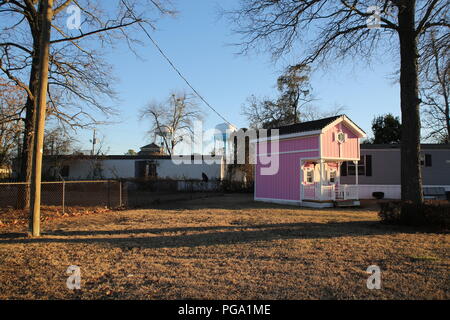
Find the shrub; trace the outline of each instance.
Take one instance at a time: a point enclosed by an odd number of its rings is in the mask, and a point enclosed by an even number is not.
[[[379,216],[382,223],[391,224],[395,224],[415,226],[433,226],[446,229],[450,227],[450,203],[442,202],[426,202],[422,204],[418,204],[407,201],[404,202],[400,201],[391,201],[393,202],[382,203],[380,213],[379,211]]]
[[[384,198],[384,192],[373,192],[372,195],[374,198],[379,200]]]
[[[382,223],[391,224],[395,224],[400,223],[401,217],[401,202],[397,201],[393,201],[389,202],[383,203],[380,204],[380,208],[379,217]]]
[[[222,192],[229,193],[252,193],[254,189],[254,184],[253,182],[247,183],[240,181],[233,181],[226,179],[221,181],[221,188]]]

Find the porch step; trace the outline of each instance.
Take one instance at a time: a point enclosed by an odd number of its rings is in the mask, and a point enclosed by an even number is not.
[[[335,208],[336,207],[351,207],[360,206],[360,201],[358,200],[337,200],[339,201],[334,201]]]

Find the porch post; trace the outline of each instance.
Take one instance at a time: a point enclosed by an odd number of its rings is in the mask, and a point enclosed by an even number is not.
[[[358,184],[359,180],[358,169],[358,165],[359,161],[353,161],[353,162],[355,165],[355,178],[356,194],[359,201],[359,189]]]
[[[304,164],[303,160],[300,160],[300,202],[301,204],[304,199],[304,168]]]
[[[334,184],[337,184],[339,187],[341,184],[341,164],[343,163],[338,161],[337,164],[336,174],[337,176],[337,183]]]
[[[322,159],[320,159],[320,173],[319,190],[320,188],[319,196],[319,200],[323,200],[323,190],[324,172],[324,160]]]

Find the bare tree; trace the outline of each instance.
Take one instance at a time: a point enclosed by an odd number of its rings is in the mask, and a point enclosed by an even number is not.
[[[270,129],[294,123],[294,115],[291,106],[284,104],[279,105],[277,101],[267,98],[260,99],[253,95],[247,99],[247,100],[242,107],[242,113],[248,120],[251,128],[259,128]]]
[[[47,128],[45,131],[43,149],[43,154],[46,158],[46,170],[42,172],[45,179],[53,180],[57,180],[61,179],[61,171],[66,163],[65,155],[72,154],[75,150],[75,142],[77,141],[74,137],[70,135],[68,131],[61,127],[56,126],[56,127]]]
[[[43,154],[52,156],[63,155],[72,153],[74,148],[74,144],[77,140],[67,132],[64,128],[58,127],[54,127],[46,130],[44,138],[44,147]]]
[[[420,144],[419,79],[418,58],[421,53],[423,40],[430,31],[448,35],[449,24],[448,20],[449,2],[440,0],[305,0],[301,1],[295,0],[242,0],[240,8],[230,14],[237,26],[236,31],[242,35],[242,52],[263,46],[277,58],[290,51],[295,44],[303,45],[305,54],[302,63],[311,64],[348,57],[371,57],[379,44],[383,44],[383,52],[391,48],[398,52],[400,57],[400,76],[402,124],[401,173],[402,199],[419,203],[423,202],[421,169],[420,164]],[[396,45],[395,37],[399,37]]]
[[[266,98],[258,98],[253,95],[249,97],[242,107],[242,113],[248,120],[251,128],[262,128],[269,129],[301,122],[315,120],[321,118],[342,114],[345,108],[336,104],[331,110],[323,110],[312,102],[316,100],[312,94],[312,89],[309,82],[310,76],[310,68],[306,65],[300,64],[293,66],[289,66],[284,73],[277,80],[277,87],[279,94],[278,98],[274,99]]]
[[[442,143],[450,143],[450,107],[449,103],[450,95],[450,63],[449,54],[450,44],[443,38],[438,39],[434,33],[429,34],[429,41],[430,45],[426,47],[427,51],[422,56],[422,62],[423,60],[421,95],[423,103],[423,112],[425,128],[428,132],[425,138],[430,139]]]
[[[141,119],[150,119],[151,123],[151,128],[148,133],[156,139],[157,136],[162,137],[164,145],[168,153],[172,155],[177,144],[179,144],[187,135],[191,137],[194,135],[193,128],[194,120],[202,120],[202,113],[198,106],[195,96],[184,93],[173,93],[164,103],[150,102],[141,112]]]
[[[99,122],[92,114],[99,113],[109,117],[112,113],[111,102],[115,95],[111,67],[102,57],[106,49],[112,47],[119,41],[126,41],[132,50],[139,40],[132,36],[137,34],[137,22],[145,23],[153,27],[157,16],[175,13],[166,7],[168,0],[147,0],[143,1],[127,0],[104,1],[86,0],[54,0],[50,56],[48,102],[48,114],[58,119],[61,123],[76,128],[90,125]],[[40,25],[42,10],[37,0],[0,0],[0,70],[3,74],[26,92],[27,99],[22,116],[25,125],[22,160],[21,177],[23,181],[30,181],[31,169],[33,138],[37,92],[41,29]],[[78,25],[76,13],[80,12],[80,20]],[[29,199],[24,199],[24,206],[28,206]],[[73,17],[66,11],[71,9]],[[108,4],[104,9],[101,4]],[[68,23],[73,18],[74,22]]]
[[[248,98],[242,109],[242,113],[248,120],[252,128],[262,128],[269,129],[301,122],[303,116],[302,111],[310,103],[314,100],[311,94],[311,87],[309,81],[310,68],[306,65],[300,64],[299,65],[289,66],[286,70],[277,80],[277,87],[279,95],[276,100],[267,98],[259,99],[253,95]]]
[[[292,108],[285,104],[281,104],[268,98],[264,98],[260,99],[253,95],[247,99],[242,108],[242,114],[248,119],[251,128],[256,129],[260,128],[269,129],[276,128],[282,126],[293,124],[293,117]],[[316,104],[307,103],[301,106],[301,112],[299,113],[297,122],[303,122],[316,120],[318,119],[341,115],[345,112],[346,107],[341,105],[336,104],[332,108],[324,109]]]
[[[347,109],[347,107],[343,105],[335,104],[330,108],[324,109],[319,106],[315,105],[306,105],[303,109],[302,114],[302,118],[301,116],[302,121],[310,121],[317,120],[323,118],[331,117],[340,115],[344,114]]]
[[[0,167],[11,165],[14,157],[20,152],[20,146],[19,142],[23,125],[21,121],[20,114],[26,99],[25,95],[21,89],[15,85],[3,79],[0,79]]]
[[[280,93],[281,94],[278,100],[278,105],[287,107],[291,109],[293,123],[298,123],[301,118],[301,113],[300,109],[309,103],[313,100],[310,93],[311,89],[309,81],[310,67],[302,64],[287,67],[286,72],[277,79],[277,86]]]

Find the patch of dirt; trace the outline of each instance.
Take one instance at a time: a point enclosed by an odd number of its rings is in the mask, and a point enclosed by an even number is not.
[[[449,299],[450,278],[449,234],[428,233],[408,228],[382,225],[378,222],[377,209],[373,207],[328,209],[319,210],[254,202],[250,195],[226,195],[175,203],[168,203],[152,209],[117,211],[56,218],[42,222],[43,237],[37,238],[26,238],[26,225],[10,224],[0,229],[0,299]],[[66,286],[68,266],[79,266],[81,271],[81,290],[70,291]],[[369,290],[366,285],[369,274],[365,272],[370,265],[380,266],[382,283],[380,290]]]
[[[71,217],[75,217],[85,215],[100,213],[104,213],[112,211],[106,207],[77,207],[75,206],[67,207],[63,210],[61,206],[41,206],[41,223],[47,221],[64,218]],[[0,229],[12,225],[21,225],[28,224],[29,218],[29,210],[21,210],[10,208],[0,209]]]

